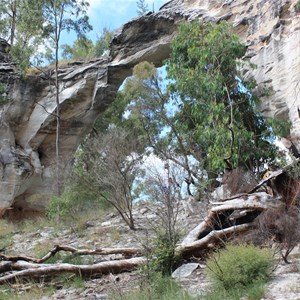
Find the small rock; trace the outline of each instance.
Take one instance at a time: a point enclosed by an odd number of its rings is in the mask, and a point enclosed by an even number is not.
[[[86,228],[95,227],[95,222],[91,221],[87,221],[86,220],[85,225]]]
[[[101,226],[109,226],[113,223],[110,221],[106,221],[102,223],[101,222]]]
[[[108,295],[106,294],[95,294],[95,299],[100,300],[104,300],[108,299]]]
[[[112,212],[113,213],[111,213],[106,217],[109,218],[111,218],[109,219],[116,217],[117,215],[116,214]]]
[[[143,208],[140,210],[140,214],[144,215],[144,214],[148,212],[149,210],[146,206],[145,208]]]
[[[199,266],[199,264],[197,263],[187,263],[189,264],[185,264],[176,269],[172,274],[172,278],[176,278],[178,279],[187,277],[191,275],[193,271],[197,269]]]

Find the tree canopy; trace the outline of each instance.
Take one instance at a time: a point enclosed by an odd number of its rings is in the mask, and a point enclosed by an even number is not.
[[[30,66],[30,59],[36,58],[36,48],[42,43],[43,21],[43,1],[23,0],[3,0],[0,4],[0,33],[1,37],[7,40],[11,45],[11,55],[17,63],[20,68],[24,69]]]
[[[214,178],[228,169],[243,167],[256,173],[261,171],[265,163],[273,161],[277,150],[273,142],[276,133],[271,125],[279,122],[266,120],[259,112],[259,99],[252,94],[248,83],[243,82],[239,73],[239,65],[247,49],[232,32],[231,26],[225,23],[215,24],[194,23],[182,23],[177,34],[171,45],[171,56],[166,62],[167,79],[161,78],[152,64],[145,62],[138,65],[134,68],[132,77],[127,79],[124,89],[119,96],[128,103],[127,110],[128,116],[125,121],[132,122],[132,126],[139,129],[148,138],[148,145],[153,148],[155,153],[165,160],[169,159],[181,166],[186,174],[185,180],[188,185],[207,181],[210,177]]]
[[[184,23],[180,27],[179,33],[174,40],[171,47],[171,56],[167,63],[167,73],[170,80],[169,89],[180,101],[180,108],[174,117],[174,124],[178,123],[181,133],[184,134],[187,146],[199,153],[197,154],[206,162],[204,167],[218,173],[226,167],[235,168],[239,166],[244,166],[253,170],[266,160],[273,159],[275,148],[269,141],[275,136],[272,129],[258,111],[258,99],[248,90],[247,85],[239,79],[239,62],[244,56],[246,48],[232,32],[230,25],[223,23],[216,25],[195,22],[191,24]]]

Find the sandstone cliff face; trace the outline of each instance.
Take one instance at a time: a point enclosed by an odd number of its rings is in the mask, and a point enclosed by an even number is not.
[[[265,115],[279,117],[292,122],[292,136],[295,144],[300,148],[300,136],[299,132],[300,120],[298,110],[300,106],[299,94],[300,66],[300,15],[295,9],[296,0],[173,0],[164,5],[158,13],[152,13],[127,23],[114,38],[111,47],[110,56],[84,63],[79,62],[63,67],[59,71],[60,82],[61,128],[61,151],[62,159],[65,163],[64,170],[72,162],[74,152],[83,138],[91,129],[94,121],[114,99],[117,91],[125,78],[130,75],[132,67],[137,63],[144,60],[154,62],[158,67],[168,55],[170,42],[175,33],[177,23],[184,19],[191,21],[199,17],[206,22],[218,22],[224,19],[233,23],[234,29],[248,47],[247,56],[258,67],[254,70],[244,70],[245,77],[255,77],[260,87],[255,91],[263,97],[262,111]],[[53,83],[54,71],[50,69],[36,76],[22,78],[8,62],[6,54],[1,54],[0,59],[0,80],[8,88],[5,96],[8,102],[0,107],[0,175],[2,179],[0,183],[0,209],[4,210],[12,206],[16,208],[28,208],[38,210],[43,208],[54,186],[55,150],[55,89]]]
[[[8,102],[0,107],[0,213],[11,207],[17,210],[43,210],[48,199],[55,189],[55,146],[56,126],[55,115],[56,111],[54,77],[56,72],[50,68],[39,74],[22,78],[10,63],[5,51],[0,51],[0,76],[1,82],[6,88],[5,98]],[[163,16],[153,14],[126,24],[114,40],[110,57],[104,57],[88,62],[75,62],[59,69],[60,89],[60,116],[61,120],[60,149],[62,167],[65,172],[74,160],[74,153],[81,141],[91,129],[95,120],[115,98],[118,89],[126,77],[130,75],[134,65],[143,60],[153,61],[157,65],[161,65],[163,60],[169,55],[169,44],[176,27],[173,20]]]

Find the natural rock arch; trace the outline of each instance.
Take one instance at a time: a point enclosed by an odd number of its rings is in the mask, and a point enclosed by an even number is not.
[[[61,116],[62,120],[61,137],[61,145],[62,161],[68,162],[72,160],[73,154],[81,140],[91,129],[95,120],[113,101],[119,87],[125,78],[131,74],[131,70],[134,65],[144,60],[152,61],[158,67],[170,53],[169,45],[176,31],[177,24],[182,20],[191,21],[199,17],[206,22],[218,22],[225,20],[233,23],[234,30],[248,46],[247,57],[258,66],[254,71],[243,70],[246,77],[254,76],[260,87],[256,92],[263,96],[262,112],[268,116],[278,116],[291,121],[293,125],[292,136],[295,145],[298,146],[300,120],[298,114],[298,96],[297,91],[300,75],[298,71],[300,46],[298,42],[300,34],[300,20],[295,9],[296,0],[291,1],[285,0],[234,1],[204,0],[173,0],[164,5],[159,12],[149,14],[131,21],[123,26],[112,42],[109,57],[103,57],[86,63],[78,62],[62,67],[59,71],[61,90]],[[40,74],[29,76],[25,79],[21,78],[10,64],[3,60],[0,64],[0,78],[8,87],[9,104],[0,108],[0,158],[7,155],[11,158],[8,164],[1,163],[0,171],[3,179],[0,183],[0,209],[3,211],[12,206],[23,209],[42,210],[47,200],[47,194],[51,193],[54,180],[53,171],[55,147],[55,119],[52,113],[55,112],[54,87],[50,82],[54,71],[49,69]],[[271,92],[272,97],[264,95],[266,88]]]

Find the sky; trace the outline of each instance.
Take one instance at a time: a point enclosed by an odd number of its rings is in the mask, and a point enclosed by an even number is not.
[[[88,0],[90,7],[88,11],[88,15],[90,19],[90,22],[93,27],[93,31],[87,35],[93,40],[97,39],[97,34],[101,33],[102,29],[106,27],[110,30],[114,30],[120,27],[127,22],[133,18],[137,17],[137,0]],[[149,10],[152,10],[154,4],[154,10],[158,11],[161,6],[170,0],[146,0]]]

